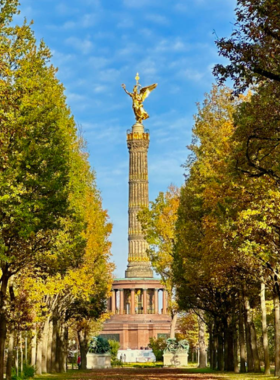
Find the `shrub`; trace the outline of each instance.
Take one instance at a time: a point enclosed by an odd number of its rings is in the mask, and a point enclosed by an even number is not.
[[[17,376],[15,368],[12,368],[12,380],[20,380],[33,378],[35,375],[35,367],[27,364],[24,364],[23,367],[23,373],[20,373],[20,371],[18,376]]]
[[[148,346],[151,348],[156,358],[156,361],[163,361],[163,352],[167,345],[166,343],[166,339],[162,338],[150,338],[150,342]]]
[[[120,343],[114,340],[108,340],[109,345],[110,345],[111,361],[117,360],[117,357],[118,351],[120,347]]]

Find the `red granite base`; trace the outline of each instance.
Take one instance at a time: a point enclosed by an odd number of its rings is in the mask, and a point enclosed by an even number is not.
[[[152,315],[148,314],[146,315],[113,315],[104,325],[102,335],[104,337],[109,334],[119,334],[120,349],[139,349],[147,347],[149,343],[149,339],[152,337],[157,338],[159,334],[163,334],[170,335],[170,328],[171,318],[167,315]]]

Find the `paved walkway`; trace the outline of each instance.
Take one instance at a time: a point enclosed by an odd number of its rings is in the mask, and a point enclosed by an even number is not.
[[[77,372],[68,377],[64,377],[64,379],[76,379],[83,380],[81,379],[92,380],[164,380],[203,380],[221,380],[221,377],[215,374],[194,374],[188,373],[183,369],[160,369],[154,368],[150,369],[128,368],[120,368],[118,369],[94,370],[83,372]]]

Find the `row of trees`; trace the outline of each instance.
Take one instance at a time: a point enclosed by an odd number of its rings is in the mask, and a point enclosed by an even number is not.
[[[0,231],[0,380],[5,376],[10,380],[14,348],[20,334],[27,335],[32,347],[30,354],[32,364],[36,365],[37,373],[65,371],[69,325],[78,333],[82,356],[82,368],[86,365],[85,358],[92,320],[103,319],[111,286],[113,266],[110,262],[110,243],[108,239],[112,228],[107,213],[103,210],[100,194],[96,186],[94,173],[90,169],[82,138],[78,134],[74,119],[67,105],[63,87],[56,77],[56,70],[50,63],[51,54],[43,41],[37,42],[30,25],[25,22],[20,26],[14,25],[13,16],[18,13],[18,0],[0,0],[0,44],[1,48],[0,71]],[[4,364],[5,349],[8,349],[6,371]]]
[[[193,133],[193,143],[188,147],[191,152],[186,163],[186,181],[179,195],[169,189],[166,194],[160,194],[149,210],[143,210],[139,217],[148,240],[152,245],[149,254],[158,272],[168,276],[175,290],[178,307],[182,310],[194,310],[207,325],[209,334],[209,352],[211,367],[221,370],[233,370],[242,372],[249,371],[259,372],[261,359],[265,364],[265,372],[270,373],[270,358],[275,362],[275,375],[280,376],[280,329],[279,300],[280,228],[279,211],[280,190],[279,186],[280,170],[280,153],[279,149],[280,135],[279,101],[280,97],[279,45],[280,37],[280,2],[273,0],[238,0],[236,11],[237,20],[231,38],[217,40],[219,53],[230,60],[229,65],[216,65],[214,71],[221,85],[229,78],[233,81],[234,89],[214,86],[210,94],[206,94],[203,104],[198,106]],[[165,269],[158,267],[158,263],[164,264],[164,255],[168,252]],[[249,87],[252,91],[242,95]]]

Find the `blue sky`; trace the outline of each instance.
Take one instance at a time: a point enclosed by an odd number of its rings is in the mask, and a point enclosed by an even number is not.
[[[143,124],[150,130],[149,167],[150,200],[154,199],[160,191],[165,191],[171,183],[180,186],[184,181],[182,164],[186,161],[188,153],[186,146],[190,143],[193,120],[193,115],[196,111],[196,102],[203,101],[204,93],[210,91],[214,79],[211,72],[214,64],[221,61],[217,53],[213,31],[220,37],[229,35],[233,28],[235,0],[22,0],[21,13],[29,20],[34,19],[34,30],[38,39],[43,38],[53,53],[52,63],[59,68],[58,76],[66,88],[68,103],[86,140],[91,164],[97,175],[97,184],[102,193],[103,205],[107,209],[114,226],[112,237],[112,247],[113,259],[117,266],[116,277],[123,277],[127,262],[128,153],[126,145],[126,131],[134,124],[134,116],[131,107],[131,100],[123,91],[121,84],[126,83],[128,91],[132,89],[136,72],[140,73],[140,82],[143,86],[158,82],[158,87],[145,102],[145,108],[151,117]]]

